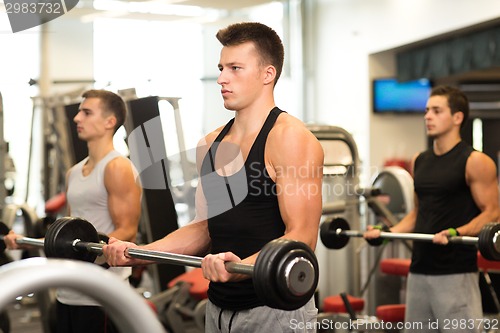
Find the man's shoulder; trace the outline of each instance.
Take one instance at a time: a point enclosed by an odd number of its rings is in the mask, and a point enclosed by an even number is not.
[[[210,132],[203,137],[198,141],[198,145],[200,146],[200,145],[204,146],[207,145],[211,145],[222,131],[224,127],[225,126],[221,126],[216,129]]]
[[[88,158],[88,156],[86,157],[80,161],[76,163],[69,168],[67,172],[68,175],[74,172],[74,170],[81,169],[86,162],[87,162]]]
[[[120,154],[113,157],[109,159],[106,163],[104,167],[105,171],[110,172],[114,172],[118,169],[122,169],[123,168],[128,169],[132,167],[133,165],[132,161],[128,158],[127,157]]]
[[[276,156],[286,157],[281,161],[291,162],[289,158],[293,159],[314,161],[319,164],[323,162],[324,154],[323,149],[318,139],[305,125],[302,121],[288,114],[281,114],[275,125],[269,134],[266,146],[266,151],[271,159]]]
[[[202,160],[208,151],[210,147],[221,132],[223,130],[224,126],[220,126],[220,127],[212,131],[201,138],[198,141],[196,148],[196,159],[199,163]]]
[[[470,165],[482,165],[485,163],[494,163],[493,159],[485,153],[475,150],[470,153],[470,154],[467,160],[467,164]]]
[[[278,141],[278,142],[290,140],[296,140],[317,141],[316,137],[312,133],[305,125],[302,121],[293,116],[286,113],[282,113],[278,118],[274,126],[269,134],[270,139]]]

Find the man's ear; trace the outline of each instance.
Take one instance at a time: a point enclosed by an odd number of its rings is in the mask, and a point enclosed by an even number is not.
[[[274,84],[274,83],[276,76],[276,69],[274,66],[270,65],[268,65],[265,69],[265,73],[264,84]]]
[[[117,121],[116,117],[113,115],[111,115],[107,117],[106,118],[105,124],[106,128],[109,128],[114,129],[116,125]]]
[[[459,125],[463,122],[464,118],[464,113],[462,111],[458,111],[453,114],[453,119],[455,124]]]

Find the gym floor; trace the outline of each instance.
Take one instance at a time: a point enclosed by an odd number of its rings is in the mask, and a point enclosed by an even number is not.
[[[9,331],[12,333],[43,333],[40,310],[37,304],[33,298],[25,298],[12,304],[7,307],[10,323],[11,330]]]
[[[10,333],[44,333],[41,311],[37,302],[36,296],[27,296],[21,298],[10,304],[6,308],[10,324]],[[194,322],[188,320],[184,324],[185,333],[197,333],[201,332],[197,328]],[[0,333],[4,333],[3,332],[0,328]],[[170,331],[166,328],[166,332]]]

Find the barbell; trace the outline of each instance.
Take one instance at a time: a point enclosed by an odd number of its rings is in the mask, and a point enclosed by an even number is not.
[[[319,278],[319,269],[317,259],[314,253],[305,243],[287,239],[276,239],[264,245],[259,254],[254,265],[230,262],[225,263],[226,270],[231,273],[251,275],[257,296],[269,307],[285,310],[295,310],[306,304],[315,293]],[[81,218],[73,217],[64,217],[55,221],[48,229],[44,240],[22,237],[16,239],[16,243],[43,247],[46,256],[50,258],[60,258],[94,262],[98,256],[103,254],[102,249],[104,245],[100,243],[98,233],[91,223]],[[195,267],[201,267],[202,257],[134,248],[128,248],[127,253],[130,257],[162,263]],[[4,234],[8,233],[8,229],[0,226],[0,231]]]
[[[37,247],[45,248],[46,243],[43,239],[39,239],[26,237],[21,237],[16,239],[16,243],[19,245],[29,245]],[[99,255],[95,254],[90,255],[92,256],[86,256],[81,258],[80,260],[96,263],[104,268],[109,268],[109,265],[106,263],[105,258],[99,258]],[[9,233],[9,229],[4,223],[0,222],[0,254],[6,249],[5,243],[3,241],[5,235]],[[105,234],[96,231],[97,233],[97,237],[92,240],[100,244],[101,246],[108,243],[109,237]]]
[[[449,242],[455,244],[476,245],[484,258],[490,260],[500,261],[500,223],[493,222],[485,225],[481,230],[477,237],[469,236],[453,236],[448,238]],[[364,233],[360,231],[351,230],[347,221],[339,216],[329,221],[323,222],[320,227],[320,237],[322,242],[327,248],[334,249],[340,249],[346,246],[351,237],[363,237]],[[367,240],[370,245],[379,245],[383,243],[379,239],[394,239],[432,242],[434,235],[430,234],[416,233],[394,233],[381,231],[380,236],[378,239]]]

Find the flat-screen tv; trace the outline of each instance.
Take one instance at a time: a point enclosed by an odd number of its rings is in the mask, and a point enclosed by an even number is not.
[[[373,108],[373,112],[378,113],[424,113],[429,95],[432,88],[432,84],[430,80],[425,78],[403,82],[399,82],[394,78],[381,78],[373,80],[372,84]]]

